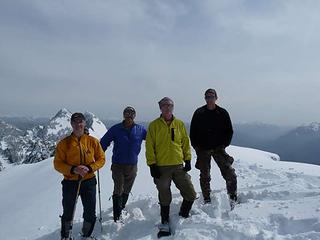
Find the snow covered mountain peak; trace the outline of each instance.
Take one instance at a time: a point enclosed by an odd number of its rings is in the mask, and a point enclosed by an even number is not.
[[[314,132],[318,132],[320,129],[320,123],[316,122],[312,122],[309,126]]]
[[[86,111],[84,114],[84,115],[86,119],[86,127],[88,128],[89,132],[89,134],[99,139],[104,135],[107,130],[107,129],[103,122],[91,112]]]
[[[71,112],[67,109],[66,108],[62,108],[62,110],[61,108],[53,118],[60,118],[64,116],[68,116],[71,117]]]
[[[297,128],[292,130],[289,134],[297,136],[307,136],[309,135],[316,136],[320,134],[320,123],[316,122],[311,122],[313,123],[303,125],[298,127]]]
[[[71,112],[64,108],[58,111],[58,112],[54,117],[50,119],[49,123],[45,126],[44,132],[47,137],[50,138],[56,138],[54,139],[60,138],[66,135],[71,132],[70,119],[72,114],[71,113]]]

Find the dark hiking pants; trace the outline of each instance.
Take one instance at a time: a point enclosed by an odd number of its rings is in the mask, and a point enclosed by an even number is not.
[[[96,214],[95,210],[96,204],[96,186],[97,182],[95,177],[82,181],[80,189],[79,196],[83,205],[83,217],[85,221],[90,223],[95,222],[96,218]],[[60,183],[62,183],[62,197],[63,212],[62,219],[65,221],[71,221],[72,219],[73,211],[76,198],[76,195],[79,181],[64,180]]]
[[[162,166],[158,167],[161,175],[158,179],[154,178],[154,182],[158,190],[158,194],[159,200],[161,206],[169,206],[172,200],[172,195],[170,187],[172,180],[175,185],[179,190],[182,196],[185,200],[193,202],[196,198],[196,193],[193,185],[191,181],[191,177],[188,173],[183,170],[183,165],[175,165],[173,166]]]
[[[114,186],[113,195],[116,195],[121,196],[123,193],[128,194],[130,193],[136,177],[137,175],[137,165],[128,165],[114,164],[114,162],[111,166],[112,176],[112,178],[114,182]]]
[[[237,193],[237,177],[234,168],[231,166],[234,160],[231,156],[227,154],[224,148],[217,148],[219,149],[208,150],[204,150],[196,149],[197,159],[196,164],[196,168],[200,170],[200,184],[202,192],[204,199],[210,198],[210,194],[211,190],[210,186],[211,176],[210,172],[211,168],[211,157],[213,157],[219,168],[222,175],[226,182],[227,193],[230,195]]]

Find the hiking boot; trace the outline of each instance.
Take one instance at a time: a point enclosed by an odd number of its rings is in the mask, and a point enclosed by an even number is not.
[[[94,229],[95,223],[95,221],[91,222],[84,221],[83,223],[82,230],[82,235],[83,239],[88,239],[86,238],[91,239],[87,237],[90,237]]]
[[[236,202],[237,202],[237,195],[235,192],[234,194],[230,194],[229,196],[230,200],[232,200]]]
[[[209,196],[208,198],[204,198],[204,204],[211,204],[211,198]]]
[[[118,221],[120,218],[122,209],[121,196],[119,195],[114,195],[112,196],[113,202],[113,214],[114,222]]]
[[[189,213],[193,204],[193,201],[188,201],[184,199],[181,205],[180,211],[179,212],[179,216],[181,216],[185,218],[188,218],[189,217]]]
[[[96,240],[96,238],[92,236],[88,237],[82,237],[81,240]]]
[[[61,219],[61,239],[70,240],[72,240],[71,233],[72,225],[72,221],[67,221],[62,218]]]
[[[230,194],[229,197],[229,201],[231,210],[233,210],[235,206],[235,205],[239,203],[238,201],[237,194]]]
[[[165,222],[163,223],[158,226],[159,230],[158,234],[157,235],[158,238],[170,236],[171,234],[171,230],[168,222]]]

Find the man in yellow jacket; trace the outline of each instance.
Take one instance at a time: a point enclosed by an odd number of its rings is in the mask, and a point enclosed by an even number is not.
[[[79,195],[83,205],[83,216],[84,220],[82,230],[82,236],[86,239],[90,239],[96,220],[96,185],[97,183],[94,172],[102,167],[105,163],[105,155],[100,144],[99,140],[84,133],[85,125],[85,116],[81,113],[74,113],[71,117],[71,125],[73,129],[72,134],[61,140],[58,144],[56,148],[54,160],[54,168],[65,176],[62,182],[62,196],[63,214],[61,218],[61,239],[72,239],[71,233],[75,207]]]
[[[179,215],[183,217],[187,218],[193,203],[196,198],[196,193],[191,181],[191,177],[187,172],[191,170],[191,157],[190,142],[184,123],[173,116],[173,111],[174,103],[170,98],[165,97],[158,102],[161,112],[161,116],[150,123],[147,133],[146,142],[146,155],[147,163],[150,168],[151,175],[158,190],[158,195],[160,204],[161,220],[161,225],[159,229],[158,237],[166,236],[170,235],[169,220],[170,204],[172,200],[172,196],[170,186],[172,181],[173,181],[183,197],[183,201],[180,210]]]

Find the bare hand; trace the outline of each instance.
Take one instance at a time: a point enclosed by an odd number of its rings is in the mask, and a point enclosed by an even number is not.
[[[74,173],[77,174],[78,174],[82,177],[83,177],[89,172],[89,168],[83,165],[80,165],[74,168]]]

